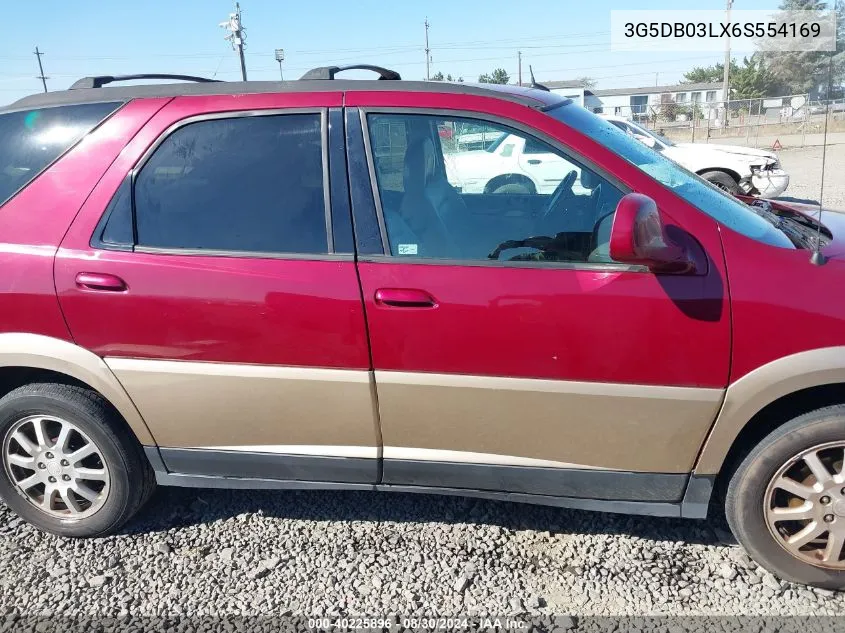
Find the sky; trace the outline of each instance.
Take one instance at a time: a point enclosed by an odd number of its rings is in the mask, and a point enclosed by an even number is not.
[[[518,49],[523,52],[523,79],[527,80],[530,63],[539,82],[591,76],[600,88],[651,86],[677,83],[690,67],[722,61],[723,54],[700,52],[610,52],[610,11],[614,9],[680,9],[676,0],[546,0],[537,3],[524,0],[321,0],[242,0],[241,6],[246,35],[246,62],[249,79],[275,80],[281,75],[273,50],[285,48],[284,78],[293,80],[315,66],[369,63],[394,68],[406,79],[425,79],[424,22],[428,18],[432,75],[438,71],[471,81],[501,66],[516,80]],[[145,0],[137,3],[118,0],[56,0],[24,1],[0,0],[7,26],[0,48],[0,104],[42,90],[34,48],[40,48],[49,90],[64,89],[79,77],[150,72],[193,74],[228,80],[241,78],[237,54],[223,38],[226,32],[218,26],[235,9],[233,0]],[[774,9],[780,0],[734,0],[736,9]],[[697,9],[724,9],[724,0],[697,0]]]

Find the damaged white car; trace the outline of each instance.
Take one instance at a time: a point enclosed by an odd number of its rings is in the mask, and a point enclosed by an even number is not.
[[[697,143],[676,143],[665,137],[624,118],[610,115],[600,115],[614,125],[693,172],[698,174],[713,184],[729,192],[772,198],[782,195],[789,185],[789,176],[782,168],[776,154],[771,151],[740,146]]]

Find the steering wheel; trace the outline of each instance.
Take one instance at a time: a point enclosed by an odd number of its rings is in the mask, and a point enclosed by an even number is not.
[[[560,182],[553,192],[549,203],[541,218],[541,222],[544,223],[556,215],[556,210],[560,207],[562,202],[574,196],[572,187],[578,176],[577,171],[571,170]]]

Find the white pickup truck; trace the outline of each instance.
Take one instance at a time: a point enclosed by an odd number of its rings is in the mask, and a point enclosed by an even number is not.
[[[546,145],[491,127],[480,130],[468,130],[454,139],[457,151],[445,153],[446,170],[450,183],[466,193],[494,193],[499,192],[552,194],[564,175],[573,170],[580,175],[580,168],[554,153],[549,152]],[[789,185],[789,176],[781,167],[777,156],[769,151],[730,145],[698,144],[678,144],[622,118],[603,115],[609,122],[717,186],[729,192],[756,195],[766,198],[773,198],[783,193]],[[580,185],[580,176],[573,185],[573,192],[578,194],[590,193]]]

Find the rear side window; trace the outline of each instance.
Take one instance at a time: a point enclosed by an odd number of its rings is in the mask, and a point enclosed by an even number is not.
[[[136,243],[140,247],[238,252],[320,254],[329,252],[323,170],[323,153],[320,114],[314,113],[215,119],[190,123],[176,130],[163,141],[140,171],[136,179],[134,196]]]
[[[120,102],[69,105],[0,114],[0,205],[4,204],[18,191],[28,184],[49,165],[119,107]]]

